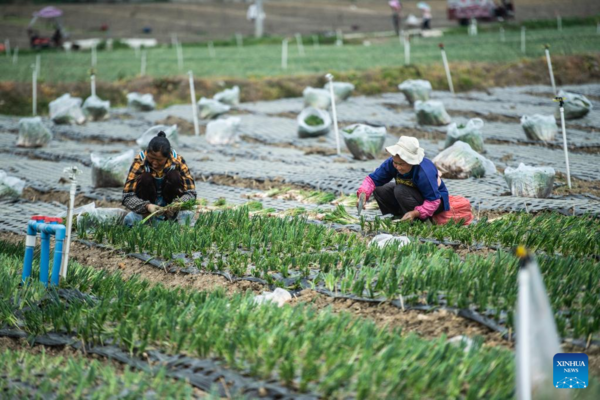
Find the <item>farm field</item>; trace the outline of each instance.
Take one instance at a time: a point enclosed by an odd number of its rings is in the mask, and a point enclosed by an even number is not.
[[[268,2],[268,36],[263,43],[229,44],[233,25],[246,36],[245,3],[209,4],[108,4],[85,24],[85,5],[65,5],[65,24],[80,37],[98,37],[97,25],[113,12],[110,35],[127,37],[151,23],[160,46],[136,51],[117,44],[110,52],[100,45],[94,66],[91,52],[22,51],[10,58],[0,54],[0,398],[183,399],[521,399],[530,382],[534,399],[600,399],[600,30],[591,16],[600,12],[592,2],[521,1],[517,21],[507,23],[501,36],[498,25],[481,25],[477,37],[460,28],[448,30],[442,38],[411,37],[409,63],[403,42],[383,34],[349,38],[341,45],[332,45],[330,31],[377,32],[380,19],[390,25],[387,2]],[[194,217],[183,223],[153,220],[133,224],[123,203],[123,190],[133,159],[162,130],[177,154],[186,160],[198,198],[166,207]],[[381,212],[383,191],[374,191],[359,211],[359,187],[369,186],[368,176],[391,156],[384,148],[397,144],[407,153],[414,138],[439,175],[428,180],[443,179],[453,210],[424,220],[405,220]],[[566,391],[552,369],[557,352],[586,357],[589,373],[578,389]],[[4,7],[0,12],[0,35],[11,36],[38,5]],[[426,196],[415,176],[395,175],[395,182]],[[61,246],[70,202],[75,207],[71,241]],[[183,42],[183,63],[178,65],[177,48],[169,44],[172,32]],[[431,1],[435,19],[444,14],[446,1]],[[552,26],[555,11],[566,17],[561,31]],[[282,37],[288,37],[286,68],[282,68]],[[68,253],[68,272],[59,278],[61,257]],[[552,56],[552,86],[544,47],[548,45]],[[152,182],[174,179],[167,167]],[[402,165],[395,157],[387,166],[399,172]],[[441,42],[449,59],[449,69],[442,63]],[[406,2],[406,12],[416,12],[417,2]],[[522,41],[521,22],[527,26],[526,46]],[[296,43],[295,32],[303,33],[303,48]],[[329,42],[313,43],[315,32]],[[151,187],[166,197],[166,187]],[[30,229],[43,231],[35,241]],[[206,42],[215,39],[214,54]],[[559,107],[564,102],[564,127]],[[454,217],[444,225],[439,218]]]
[[[351,71],[364,71],[376,68],[401,66],[405,63],[403,47],[397,39],[378,40],[367,46],[356,44],[340,46],[326,45],[314,47],[311,37],[304,37],[305,56],[300,55],[294,39],[289,42],[287,69],[282,69],[282,54],[281,45],[266,45],[216,47],[212,58],[208,47],[195,45],[183,46],[183,67],[179,71],[176,50],[171,47],[152,48],[146,50],[146,60],[145,75],[152,77],[171,77],[184,74],[191,69],[197,78],[229,79],[234,78],[256,78],[307,75],[328,71],[346,72]],[[544,56],[544,45],[549,44],[553,55],[596,54],[600,51],[600,42],[595,26],[566,27],[561,33],[555,29],[530,30],[527,34],[527,44],[524,54],[521,49],[520,31],[506,30],[505,42],[501,41],[498,31],[480,33],[477,37],[455,34],[439,38],[422,38],[416,37],[411,40],[410,65],[423,66],[442,63],[438,44],[443,41],[451,64],[475,62],[488,63],[507,63],[529,58],[538,58]],[[47,84],[84,81],[88,79],[91,68],[91,51],[69,53],[41,52],[40,82]],[[131,49],[117,49],[113,51],[98,51],[98,61],[94,69],[98,80],[107,82],[127,80],[140,76],[142,52],[135,52]],[[20,55],[17,64],[13,64],[10,59],[0,60],[0,73],[2,81],[31,82],[31,72],[29,66],[36,64],[36,56],[33,52]]]
[[[44,213],[54,215],[66,209],[68,185],[59,182],[64,167],[76,164],[82,171],[77,206],[94,201],[101,207],[120,207],[121,188],[93,188],[89,151],[115,155],[136,146],[134,140],[149,127],[169,119],[183,127],[192,122],[189,106],[177,105],[147,113],[113,108],[110,119],[78,126],[56,125],[42,117],[56,138],[46,147],[38,149],[14,148],[19,117],[0,117],[1,168],[26,181],[23,199],[1,206],[0,261],[2,282],[0,355],[9,369],[3,371],[5,393],[107,393],[116,385],[144,397],[153,392],[185,398],[211,397],[389,398],[401,393],[408,398],[515,398],[515,313],[519,259],[513,251],[521,243],[537,255],[564,352],[586,352],[590,361],[590,387],[575,398],[596,398],[600,392],[600,320],[598,299],[600,224],[597,131],[600,123],[595,113],[569,123],[573,189],[566,188],[564,179],[558,179],[550,199],[510,197],[500,173],[482,178],[444,179],[451,193],[466,195],[474,206],[477,223],[468,227],[399,223],[380,217],[371,202],[360,219],[355,210],[355,186],[384,159],[357,161],[345,150],[337,157],[334,137],[298,139],[294,117],[304,107],[302,98],[239,104],[235,112],[241,120],[240,141],[234,146],[210,145],[204,134],[196,137],[181,129],[178,148],[195,175],[201,205],[195,227],[164,224],[156,228],[141,226],[131,229],[109,223],[87,229],[93,221],[79,220],[69,275],[57,291],[46,291],[38,282],[23,290],[19,285],[24,251],[22,233],[31,214]],[[553,166],[559,172],[565,171],[562,149],[529,142],[518,124],[519,114],[554,111],[547,86],[528,86],[456,94],[435,90],[431,97],[444,102],[456,123],[477,115],[485,120],[487,155],[500,171],[521,162]],[[429,158],[441,151],[445,129],[419,125],[403,94],[388,93],[377,96],[354,96],[337,106],[341,126],[365,120],[387,126],[386,144],[393,144],[404,131],[418,137]],[[50,366],[83,347],[98,360],[74,359],[69,366],[75,373],[70,381],[54,381]],[[282,287],[294,295],[290,303],[282,307],[255,304],[256,294]],[[411,244],[380,247],[368,244],[379,232],[408,236]],[[562,87],[596,99],[600,94],[597,83]],[[33,363],[43,380],[33,385],[18,372]]]

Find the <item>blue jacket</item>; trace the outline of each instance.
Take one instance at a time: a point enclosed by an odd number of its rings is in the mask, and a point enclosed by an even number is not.
[[[392,156],[385,161],[374,172],[369,175],[377,187],[387,184],[395,177],[396,183],[401,183],[416,187],[421,193],[425,200],[433,201],[441,198],[445,212],[449,210],[449,194],[443,180],[439,188],[437,183],[438,173],[437,169],[430,159],[424,158],[422,162],[418,165],[413,166],[410,172],[406,174],[401,174],[393,167]]]

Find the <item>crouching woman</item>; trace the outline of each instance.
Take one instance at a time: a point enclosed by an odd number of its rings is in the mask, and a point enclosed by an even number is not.
[[[148,215],[157,211],[176,200],[183,202],[196,199],[195,182],[184,159],[173,150],[164,132],[160,131],[150,142],[146,151],[142,151],[134,160],[127,177],[123,192],[122,204],[131,211],[124,219],[125,225],[132,226],[137,222],[141,221]],[[187,211],[182,211],[178,213],[166,213],[158,217],[153,218],[154,221],[175,220],[182,224],[193,218],[193,212]]]
[[[432,161],[424,157],[424,149],[420,147],[417,139],[413,137],[402,136],[395,145],[387,147],[386,151],[392,156],[385,161],[372,173],[367,176],[358,190],[357,195],[365,193],[367,199],[373,194],[382,214],[392,214],[399,217],[403,220],[410,220],[417,219],[424,220],[450,209],[449,196],[447,189]]]

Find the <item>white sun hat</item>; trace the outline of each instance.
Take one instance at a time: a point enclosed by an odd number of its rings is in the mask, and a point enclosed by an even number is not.
[[[420,145],[417,138],[405,136],[401,136],[398,142],[394,145],[386,147],[386,151],[390,153],[393,156],[398,155],[402,160],[411,165],[417,165],[421,163],[424,157],[424,149],[418,146]]]

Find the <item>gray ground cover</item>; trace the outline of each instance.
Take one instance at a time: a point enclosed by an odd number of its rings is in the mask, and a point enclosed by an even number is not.
[[[302,98],[272,101],[239,104],[240,141],[234,145],[216,146],[208,144],[203,136],[180,135],[179,151],[186,159],[197,179],[199,197],[211,202],[224,197],[229,204],[244,204],[255,190],[214,184],[202,180],[214,175],[227,175],[260,181],[270,179],[336,193],[353,193],[366,175],[378,167],[385,157],[383,152],[377,160],[365,161],[354,160],[341,140],[342,156],[335,155],[336,139],[333,131],[321,138],[299,139],[294,115],[303,109]],[[111,117],[108,121],[90,122],[84,125],[55,125],[45,117],[44,124],[54,133],[54,138],[47,147],[32,149],[16,148],[19,117],[0,116],[0,168],[26,181],[27,185],[44,192],[68,191],[68,184],[60,180],[65,167],[77,165],[83,172],[79,179],[79,191],[91,200],[97,199],[120,200],[120,188],[94,189],[91,184],[90,152],[116,153],[137,147],[134,141],[148,128],[171,115],[192,122],[191,105],[179,105],[146,113],[120,109],[111,110]],[[484,92],[469,92],[453,96],[449,93],[437,91],[432,94],[433,99],[442,100],[456,122],[461,123],[478,114],[485,121],[484,138],[492,141],[486,144],[487,155],[501,170],[509,166],[515,167],[521,162],[531,165],[548,165],[560,172],[566,172],[561,135],[550,146],[527,140],[520,125],[520,115],[531,113],[552,114],[555,106],[549,97],[550,89],[542,85],[513,88],[494,88]],[[478,179],[445,180],[450,192],[468,197],[477,210],[518,210],[537,211],[547,209],[580,214],[588,212],[600,215],[600,202],[592,195],[553,196],[547,199],[518,198],[507,195],[508,188],[501,174]],[[394,134],[386,135],[386,146],[394,143],[404,127],[409,135],[416,129],[437,138],[443,137],[446,127],[418,127],[411,107],[401,93],[388,93],[378,96],[358,96],[338,104],[338,115],[341,127],[353,123],[366,123],[394,128]],[[600,155],[593,146],[600,146],[600,114],[594,110],[584,118],[567,122],[572,177],[597,182],[600,175]],[[65,207],[56,203],[36,203],[21,201],[2,208],[0,229],[13,229],[36,213],[54,214]],[[314,209],[315,205],[267,198],[261,200],[266,208],[271,207],[277,210],[299,207]],[[563,89],[596,98],[600,96],[600,84],[567,86]],[[442,150],[444,140],[419,139],[427,157],[432,158]],[[371,218],[378,213],[369,210],[366,215]]]

